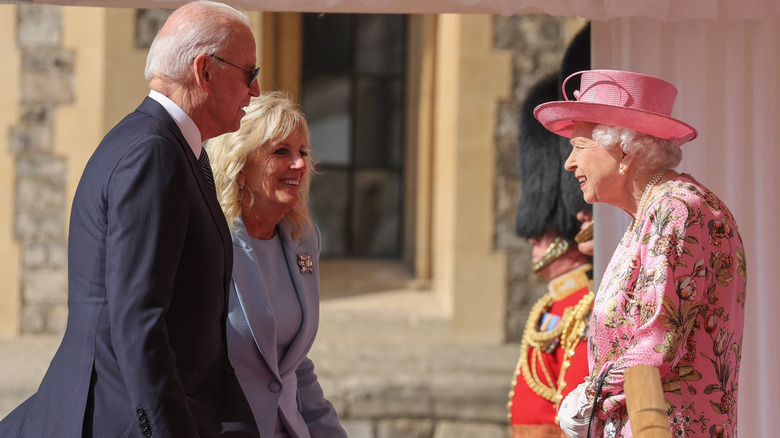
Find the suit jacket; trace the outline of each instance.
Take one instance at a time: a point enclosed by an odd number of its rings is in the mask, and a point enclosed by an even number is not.
[[[232,258],[229,230],[213,190],[209,187],[196,158],[174,121],[160,104],[148,98],[105,136],[86,166],[74,197],[69,234],[69,262],[68,321],[63,340],[37,392],[0,423],[0,437],[212,437],[257,437],[256,424],[227,356],[225,322]]]
[[[258,268],[266,255],[255,252],[243,222],[239,219],[236,223],[237,231],[233,233],[234,261],[230,316],[232,324],[246,325],[229,334],[229,351],[240,382],[252,405],[261,436],[272,437],[278,411],[292,436],[298,438],[314,437],[333,438],[346,437],[333,406],[325,399],[315,373],[313,363],[307,356],[317,333],[319,321],[319,269],[320,239],[319,230],[314,226],[310,238],[297,241],[292,238],[289,227],[282,221],[277,227],[290,275],[302,308],[302,325],[281,362],[277,359],[276,319],[269,299],[268,288],[273,287]]]

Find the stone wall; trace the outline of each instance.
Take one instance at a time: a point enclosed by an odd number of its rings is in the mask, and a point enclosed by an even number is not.
[[[471,346],[438,339],[435,334],[447,330],[447,321],[422,322],[400,318],[384,325],[385,313],[364,315],[365,326],[353,314],[323,312],[321,333],[312,352],[322,383],[352,438],[507,438],[506,401],[517,353],[517,345]],[[53,153],[53,132],[57,108],[74,102],[74,54],[62,47],[62,20],[61,7],[22,5],[19,9],[18,46],[22,56],[22,84],[19,95],[20,123],[9,132],[11,148],[16,157],[15,234],[22,247],[22,333],[62,333],[66,317],[67,279],[66,210],[65,181],[67,162]],[[530,272],[530,247],[514,234],[514,214],[521,189],[517,171],[517,114],[526,91],[538,78],[556,69],[568,37],[576,32],[581,21],[543,16],[494,17],[494,48],[512,53],[514,78],[512,98],[501,104],[498,117],[496,174],[496,249],[508,253],[509,312],[506,329],[509,341],[519,339],[529,306],[544,292],[544,284]],[[139,32],[137,45],[149,44],[142,33],[152,33],[156,25],[144,21],[145,14],[137,15],[148,30]],[[364,337],[347,343],[346,333],[360,333]],[[163,15],[148,14],[149,21],[160,20]]]
[[[57,107],[74,102],[74,52],[62,48],[62,14],[60,6],[21,5],[18,9],[18,47],[22,56],[22,82],[19,96],[20,122],[10,133],[10,147],[16,158],[15,221],[14,233],[22,248],[22,303],[21,332],[26,333],[60,333],[64,327],[66,316],[67,279],[66,210],[65,181],[66,159],[53,154],[53,133]],[[495,247],[508,253],[507,340],[519,340],[529,306],[544,292],[545,283],[530,272],[530,246],[514,234],[514,216],[521,189],[517,168],[518,111],[528,88],[545,74],[556,69],[568,40],[584,23],[582,19],[530,15],[494,18],[494,44],[496,49],[511,52],[513,62],[512,98],[501,105],[498,116],[495,219],[496,223]],[[136,45],[146,47],[159,26],[171,11],[142,9],[137,15]]]
[[[529,88],[546,75],[559,69],[563,54],[570,39],[585,23],[583,19],[553,17],[542,15],[521,15],[494,18],[494,30],[495,48],[512,52],[513,64],[513,89],[512,99],[501,104],[499,111],[496,143],[497,153],[495,227],[497,231],[495,244],[497,249],[506,251],[508,258],[507,280],[508,284],[506,331],[508,341],[520,341],[528,312],[535,301],[546,292],[546,282],[531,272],[531,246],[515,234],[515,216],[522,189],[518,172],[517,147],[519,112],[523,101]]]
[[[447,322],[436,318],[411,319],[407,314],[379,308],[368,311],[364,309],[346,309],[334,302],[327,301],[322,304],[320,331],[310,355],[326,397],[333,403],[350,438],[508,438],[507,404],[511,378],[517,361],[517,344],[476,345],[453,341],[450,337]]]
[[[54,154],[54,133],[58,108],[73,104],[75,97],[75,52],[63,48],[63,8],[59,6],[39,5],[20,5],[18,9],[17,46],[22,58],[21,85],[18,96],[19,123],[11,129],[9,145],[15,159],[14,236],[21,246],[22,255],[20,332],[25,334],[46,333],[58,334],[64,332],[67,316],[67,208],[71,200],[66,194],[67,158]],[[157,31],[171,11],[167,10],[139,10],[136,15],[135,46],[147,49]]]
[[[67,278],[66,209],[65,188],[66,158],[54,155],[53,135],[56,112],[59,106],[73,102],[74,54],[62,48],[62,25],[61,6],[20,5],[18,9],[18,23],[17,44],[22,56],[21,88],[19,93],[20,121],[11,131],[9,144],[16,161],[16,180],[14,233],[22,248],[22,270],[21,293],[22,299],[21,332],[26,333],[58,333],[64,331],[67,315]]]

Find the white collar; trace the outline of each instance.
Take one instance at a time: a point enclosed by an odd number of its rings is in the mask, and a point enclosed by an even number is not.
[[[202,149],[201,134],[199,129],[192,119],[174,102],[166,96],[154,90],[150,90],[149,97],[161,104],[166,111],[173,119],[181,131],[185,139],[191,148],[196,158],[199,158]]]

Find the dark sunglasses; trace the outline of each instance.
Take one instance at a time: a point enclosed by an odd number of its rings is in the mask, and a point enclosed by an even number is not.
[[[260,71],[259,67],[254,68],[254,70],[248,70],[238,66],[220,57],[215,54],[207,54],[206,56],[216,59],[236,68],[246,73],[249,77],[248,87],[251,87],[256,80],[258,76]]]

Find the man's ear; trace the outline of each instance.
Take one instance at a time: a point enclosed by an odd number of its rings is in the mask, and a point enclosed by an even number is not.
[[[200,55],[195,58],[192,65],[194,81],[200,89],[207,92],[210,88],[212,79],[211,68],[212,64],[207,55]]]

